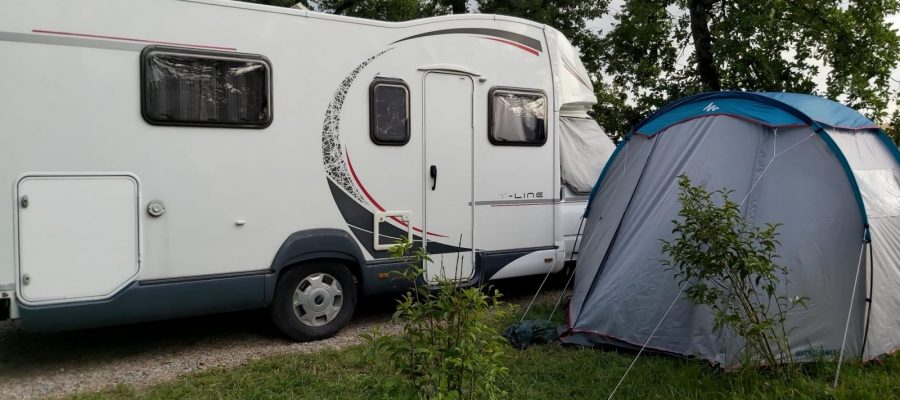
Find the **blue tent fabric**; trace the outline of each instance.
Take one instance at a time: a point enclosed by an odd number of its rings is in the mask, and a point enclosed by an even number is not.
[[[793,93],[769,92],[761,93],[724,91],[700,94],[682,99],[662,108],[635,127],[634,133],[646,135],[654,135],[675,124],[696,118],[717,115],[727,115],[750,120],[771,127],[781,127],[807,125],[816,129],[816,125],[850,130],[871,129],[879,129],[876,124],[851,108],[827,99],[812,95]]]
[[[750,120],[765,126],[774,127],[800,126],[809,125],[811,121],[793,110],[781,107],[776,104],[768,104],[744,97],[698,96],[686,99],[687,101],[676,103],[669,107],[662,109],[660,113],[653,115],[635,129],[635,133],[650,136],[654,135],[673,125],[693,119],[718,115],[727,115],[737,118]]]
[[[852,172],[842,154],[823,131],[823,127],[851,130],[874,130],[886,138],[875,123],[851,108],[828,99],[807,94],[780,92],[752,92],[722,91],[705,93],[687,97],[672,103],[658,110],[635,127],[619,145],[624,145],[633,134],[653,136],[674,125],[698,118],[723,115],[751,121],[771,128],[804,126],[808,126],[827,142],[843,166],[856,196],[863,219],[867,220],[864,204]],[[588,216],[594,198],[602,182],[606,172],[605,167],[591,193],[584,215]],[[619,146],[608,161],[606,167],[610,166],[618,154]],[[900,161],[900,155],[895,146],[889,144],[895,157]]]
[[[778,92],[767,92],[758,94],[768,97],[789,105],[804,113],[820,124],[828,127],[851,130],[870,129],[880,129],[875,123],[851,108],[839,103],[820,97],[807,94]]]

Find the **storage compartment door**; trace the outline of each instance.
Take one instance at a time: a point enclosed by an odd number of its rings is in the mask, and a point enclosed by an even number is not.
[[[18,286],[21,299],[27,303],[45,303],[103,298],[112,295],[136,276],[139,269],[139,221],[138,202],[139,190],[137,181],[131,176],[35,176],[22,179],[18,185]]]

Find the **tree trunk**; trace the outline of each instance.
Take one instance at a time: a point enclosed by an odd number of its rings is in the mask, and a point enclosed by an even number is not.
[[[333,14],[342,15],[348,10],[356,4],[356,0],[345,0],[338,4],[337,4],[332,12]]]
[[[694,45],[697,64],[697,71],[701,81],[707,90],[712,91],[721,91],[721,82],[712,52],[712,40],[708,24],[708,16],[711,8],[718,0],[689,0],[689,10],[691,26],[691,32]]]
[[[450,2],[452,9],[452,13],[455,14],[462,14],[467,13],[467,4],[466,0],[450,0]]]

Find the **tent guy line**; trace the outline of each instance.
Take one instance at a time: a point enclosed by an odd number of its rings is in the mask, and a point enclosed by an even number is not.
[[[608,397],[608,400],[611,400],[636,363],[639,358],[647,347],[659,328],[667,317],[681,295],[687,287],[694,275],[692,274],[685,279],[684,283],[657,324],[634,358]]]

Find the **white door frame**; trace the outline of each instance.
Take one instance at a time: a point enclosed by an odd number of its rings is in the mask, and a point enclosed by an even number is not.
[[[469,179],[470,191],[470,197],[469,201],[470,207],[470,234],[472,246],[469,252],[472,265],[469,276],[456,278],[460,280],[471,280],[475,274],[475,241],[474,200],[475,190],[474,185],[475,163],[474,154],[476,117],[475,106],[475,77],[479,77],[480,75],[463,67],[450,68],[446,65],[441,64],[419,68],[420,71],[424,71],[422,78],[422,155],[423,164],[422,169],[422,185],[423,193],[422,198],[423,224],[422,247],[427,249],[428,237],[427,239],[428,226],[427,193],[428,181],[426,177],[428,169],[427,144],[428,137],[426,104],[428,90],[426,84],[428,76],[433,74],[450,75],[468,78],[471,86],[471,95],[470,104],[471,108],[470,135],[469,149],[472,154]],[[425,279],[428,279],[427,266],[423,265],[425,269]]]

